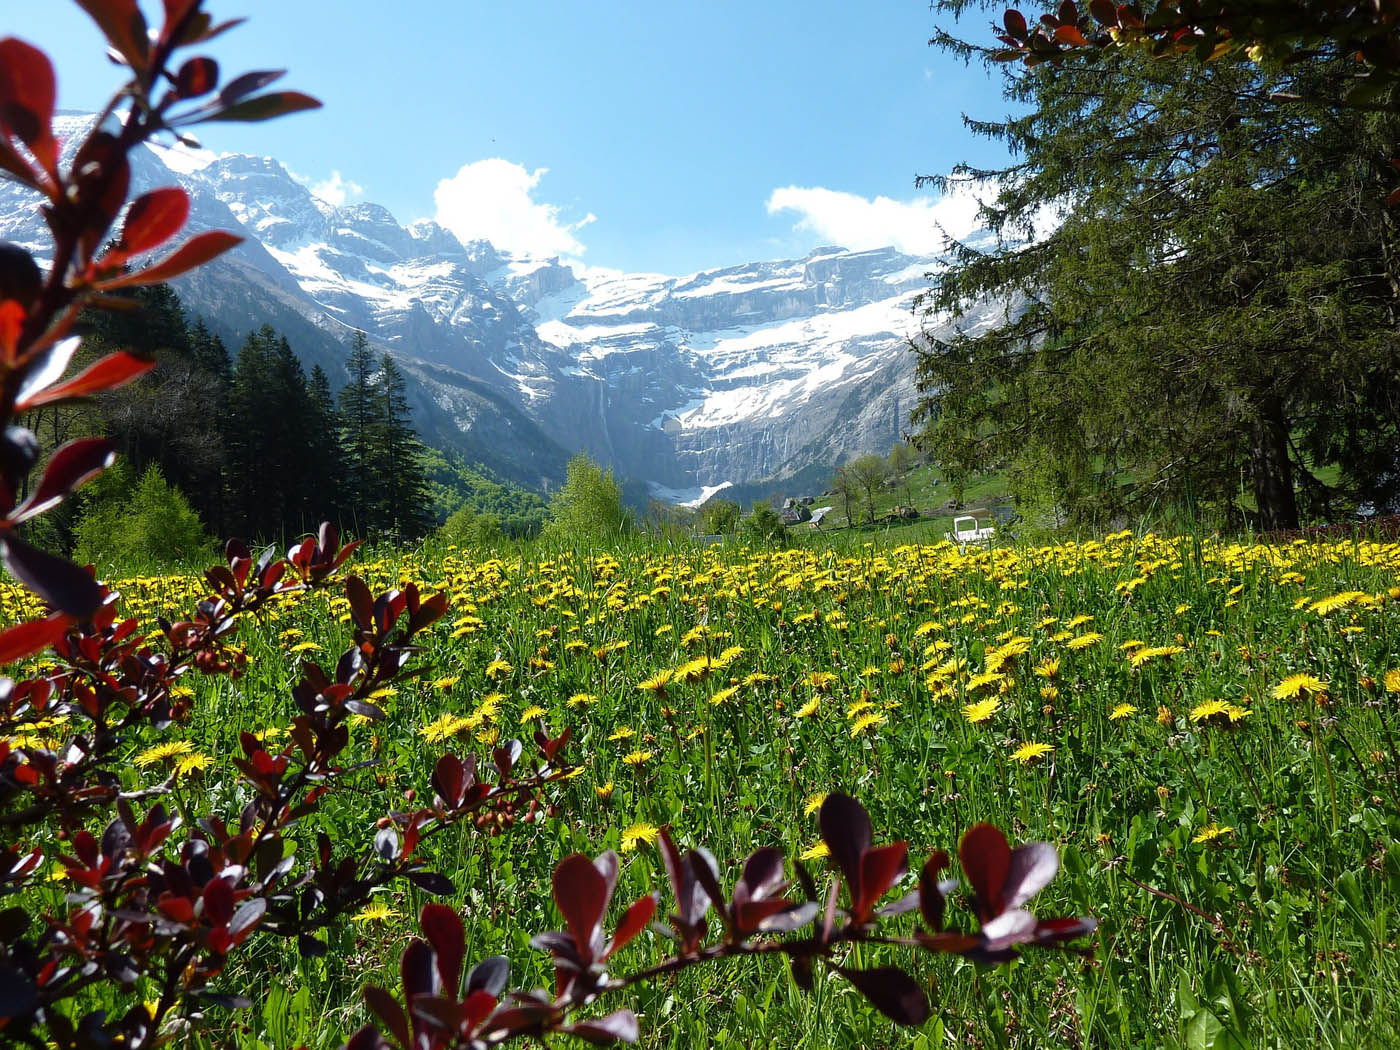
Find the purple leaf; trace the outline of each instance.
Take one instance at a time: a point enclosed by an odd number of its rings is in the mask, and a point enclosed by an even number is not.
[[[1003,892],[1002,906],[1007,909],[1018,908],[1051,882],[1059,870],[1059,858],[1055,847],[1048,843],[1039,842],[1022,844],[1012,851],[1009,868]]]
[[[581,1022],[562,1029],[594,1045],[608,1045],[615,1042],[635,1043],[639,1037],[639,1026],[635,1015],[630,1010],[622,1009],[598,1019]]]
[[[869,817],[863,806],[851,796],[833,791],[824,801],[819,812],[819,829],[833,860],[844,875],[853,897],[860,881],[860,869],[861,857],[872,845],[872,832]]]
[[[929,1002],[922,988],[907,974],[896,967],[880,967],[864,970],[855,970],[838,967],[835,968],[882,1013],[900,1025],[917,1025],[926,1021],[930,1013]]]

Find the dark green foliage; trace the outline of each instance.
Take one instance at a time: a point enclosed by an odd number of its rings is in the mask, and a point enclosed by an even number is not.
[[[493,547],[505,537],[498,516],[489,512],[478,513],[471,505],[463,504],[447,518],[439,532],[445,541],[461,548],[480,549]]]
[[[465,507],[477,514],[490,515],[496,518],[504,535],[513,538],[529,538],[538,534],[549,519],[548,504],[538,494],[492,478],[481,468],[470,465],[454,452],[428,448],[424,450],[423,461],[427,474],[431,505],[434,518],[447,518],[458,509]]]
[[[356,330],[346,363],[348,383],[339,393],[338,404],[342,428],[342,445],[345,455],[345,480],[346,502],[351,511],[349,519],[363,528],[360,516],[373,514],[372,508],[376,502],[374,470],[375,450],[374,444],[378,418],[378,400],[375,393],[375,361],[364,332]]]
[[[699,528],[702,533],[713,535],[729,535],[734,533],[738,527],[741,519],[741,508],[737,503],[720,498],[712,498],[700,507],[699,514]]]
[[[377,387],[379,411],[375,469],[379,490],[376,504],[378,515],[376,526],[394,539],[421,536],[431,525],[429,495],[422,457],[424,449],[412,425],[403,374],[389,354],[381,356]]]
[[[434,520],[424,458],[425,450],[412,425],[403,373],[387,352],[376,359],[363,332],[356,331],[346,364],[349,381],[339,394],[337,419],[340,429],[339,449],[344,461],[343,510],[347,520],[363,531],[383,532],[396,539],[421,536]]]
[[[766,500],[755,503],[750,514],[741,521],[741,535],[747,541],[756,545],[786,544],[788,539],[787,530],[778,512]]]
[[[1268,96],[1282,90],[1336,98],[1347,89],[1346,65],[1312,61],[1275,74],[1246,63],[1162,64],[1134,53],[1110,52],[1082,64],[1037,67],[1008,78],[1008,96],[1026,115],[971,126],[1020,154],[1014,169],[961,174],[996,178],[998,193],[983,217],[1002,245],[987,255],[962,247],[926,297],[931,309],[951,312],[989,298],[1015,306],[1009,324],[921,347],[922,435],[955,479],[987,467],[1006,467],[1019,502],[1052,507],[1071,522],[1103,526],[1115,517],[1181,506],[1271,528],[1293,527],[1302,516],[1335,514],[1363,499],[1393,500],[1400,410],[1394,395],[1400,362],[1396,332],[1395,229],[1375,186],[1397,134],[1391,118],[1277,106]],[[1342,484],[1331,488],[1318,476],[1328,463],[1338,467]],[[1045,233],[1050,210],[1061,212],[1053,231]]]

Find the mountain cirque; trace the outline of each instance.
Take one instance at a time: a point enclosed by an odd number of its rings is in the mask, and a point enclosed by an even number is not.
[[[457,450],[517,482],[538,489],[558,480],[569,453],[583,448],[623,476],[645,481],[672,499],[690,498],[725,484],[788,476],[814,464],[826,466],[863,452],[885,451],[906,429],[915,397],[910,339],[920,329],[911,304],[937,260],[912,258],[890,249],[856,252],[824,247],[799,260],[751,263],[678,277],[627,273],[510,255],[481,240],[464,244],[431,220],[400,226],[385,208],[365,203],[334,207],[322,202],[273,159],[144,147],[132,159],[136,190],[178,182],[192,197],[191,228],[227,228],[248,238],[236,251],[175,285],[191,313],[202,315],[235,348],[251,326],[266,322],[285,332],[306,361],[323,364],[337,383],[351,331],[357,327],[398,358],[412,378],[415,417],[428,442]],[[41,253],[48,241],[32,197],[13,184],[0,184],[0,236]],[[86,122],[72,116],[64,129],[74,141]],[[989,323],[991,310],[962,323]]]

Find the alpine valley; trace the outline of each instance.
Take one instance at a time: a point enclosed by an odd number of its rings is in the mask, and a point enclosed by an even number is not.
[[[372,345],[393,354],[410,377],[414,419],[426,443],[455,450],[512,482],[537,490],[554,485],[570,455],[582,448],[623,478],[645,482],[654,494],[675,502],[693,502],[729,485],[810,476],[860,452],[884,452],[906,431],[915,396],[910,340],[921,328],[911,304],[939,260],[902,255],[891,248],[857,252],[824,247],[801,259],[749,263],[679,277],[621,272],[509,254],[482,240],[463,243],[432,220],[401,226],[386,209],[366,202],[335,207],[319,200],[273,158],[144,147],[132,156],[134,191],[178,183],[193,199],[189,230],[228,229],[247,238],[239,248],[174,285],[185,304],[236,349],[250,329],[266,322],[286,334],[306,364],[321,363],[336,385],[343,382],[346,348],[354,329],[364,329]],[[38,253],[48,243],[34,197],[14,184],[0,181],[0,237]],[[90,118],[72,115],[58,131],[71,143]],[[960,321],[962,325],[993,323],[993,309]]]

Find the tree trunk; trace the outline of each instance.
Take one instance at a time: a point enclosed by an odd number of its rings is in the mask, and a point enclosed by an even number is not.
[[[1263,402],[1259,419],[1250,424],[1250,445],[1251,471],[1261,530],[1268,531],[1298,529],[1299,519],[1288,447],[1288,436],[1280,398],[1270,396]]]

